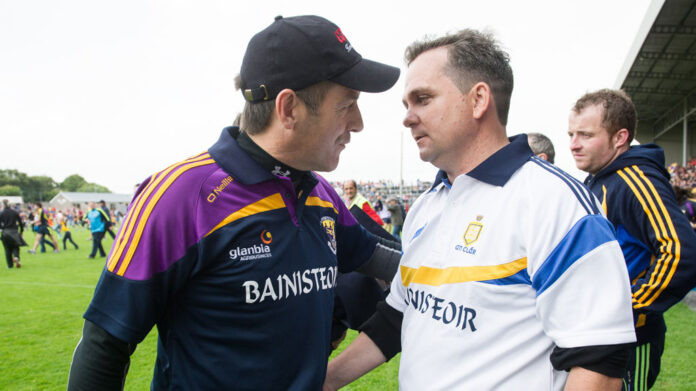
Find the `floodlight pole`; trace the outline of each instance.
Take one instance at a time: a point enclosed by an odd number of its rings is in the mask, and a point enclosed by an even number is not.
[[[402,201],[403,199],[403,182],[404,184],[403,177],[403,135],[404,131],[405,130],[401,129],[400,134],[400,180],[399,193],[399,197]]]

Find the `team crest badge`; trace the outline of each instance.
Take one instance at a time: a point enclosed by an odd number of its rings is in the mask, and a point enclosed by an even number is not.
[[[477,221],[472,221],[468,226],[464,234],[463,239],[466,245],[468,246],[472,244],[477,241],[483,228],[483,224],[480,222],[484,216],[478,215],[476,218]]]
[[[323,217],[320,221],[322,226],[325,230],[330,240],[326,243],[335,255],[336,254],[337,248],[336,236],[335,231],[335,220],[330,217]]]

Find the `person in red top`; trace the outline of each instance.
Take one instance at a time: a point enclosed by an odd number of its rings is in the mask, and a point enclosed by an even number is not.
[[[357,188],[357,183],[353,180],[346,180],[343,185],[344,193],[344,200],[346,205],[349,209],[356,205],[361,209],[376,222],[381,226],[385,224],[384,223],[378,214],[374,210],[369,202],[362,194],[358,193]]]

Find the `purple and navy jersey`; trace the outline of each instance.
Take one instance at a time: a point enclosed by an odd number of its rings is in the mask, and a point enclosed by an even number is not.
[[[239,147],[235,140],[238,128],[227,128],[209,151],[176,164],[152,176],[138,189],[120,229],[85,317],[119,339],[132,343],[139,343],[156,324],[159,332],[157,360],[152,389],[230,389],[299,390],[320,389],[324,380],[329,344],[336,272],[350,272],[366,261],[374,250],[376,242],[354,219],[330,185],[316,174],[307,175],[296,191],[289,178],[275,176],[263,169]]]

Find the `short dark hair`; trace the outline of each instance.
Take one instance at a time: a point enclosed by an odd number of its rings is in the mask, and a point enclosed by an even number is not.
[[[510,101],[514,83],[512,70],[509,64],[509,55],[501,49],[499,45],[491,34],[471,29],[466,29],[436,38],[426,38],[421,41],[417,41],[408,46],[405,52],[405,59],[408,66],[417,57],[424,52],[435,48],[444,47],[448,49],[448,62],[445,71],[462,93],[466,93],[475,83],[484,82],[490,86],[497,110],[498,118],[502,125],[506,125],[510,106]]]
[[[590,106],[598,105],[604,108],[602,120],[602,125],[608,132],[612,136],[621,129],[627,129],[629,136],[627,142],[628,145],[634,139],[637,126],[637,115],[634,104],[629,96],[623,90],[601,89],[597,91],[587,93],[577,100],[573,107],[573,111],[578,114],[586,108]]]
[[[243,130],[248,134],[258,134],[269,125],[275,106],[275,99],[253,103],[246,100],[241,116],[240,124]],[[323,81],[302,89],[295,92],[298,98],[304,102],[310,114],[314,115],[318,114],[319,107],[325,96],[331,82]],[[241,75],[237,75],[235,79],[235,85],[236,89],[242,89]]]
[[[548,158],[548,161],[553,164],[555,156],[555,150],[553,144],[549,138],[543,134],[537,133],[532,132],[527,134],[529,146],[535,154],[545,153]]]

